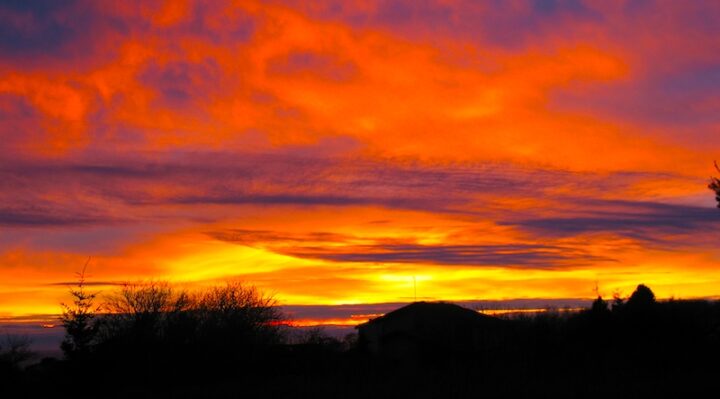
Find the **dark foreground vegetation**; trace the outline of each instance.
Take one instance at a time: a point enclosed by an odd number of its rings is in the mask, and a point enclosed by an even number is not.
[[[68,335],[62,347],[65,360],[46,359],[24,367],[29,354],[23,341],[0,343],[0,398],[44,397],[99,398],[277,398],[302,397],[355,398],[377,397],[416,398],[536,398],[541,397],[568,398],[706,397],[717,393],[717,380],[720,370],[720,303],[708,301],[656,301],[649,288],[640,286],[630,298],[607,303],[599,297],[590,309],[574,313],[550,312],[529,316],[493,319],[480,342],[457,330],[449,341],[446,334],[414,324],[423,334],[406,333],[401,351],[370,351],[365,337],[336,340],[316,331],[299,337],[289,334],[272,300],[252,288],[234,283],[195,294],[181,293],[162,283],[128,286],[104,300],[100,308],[95,307],[96,298],[82,286],[72,291],[74,302],[65,307],[64,322]],[[384,342],[387,349],[401,341],[394,340]]]

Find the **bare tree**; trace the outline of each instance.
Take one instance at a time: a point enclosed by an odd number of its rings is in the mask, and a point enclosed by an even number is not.
[[[716,200],[718,203],[718,208],[720,208],[720,178],[716,177],[711,177],[710,184],[709,182],[708,188],[714,191],[716,196]],[[720,172],[720,168],[717,163],[716,160],[714,164],[714,165],[717,171]]]
[[[239,345],[263,345],[275,343],[280,339],[278,324],[282,319],[282,315],[274,298],[263,293],[253,286],[247,286],[237,281],[231,281],[222,286],[212,288],[200,294],[197,299],[196,311],[200,319],[200,327],[204,334],[213,335],[224,335],[226,340]]]
[[[108,313],[103,319],[101,325],[101,334],[105,340],[120,336],[132,336],[132,339],[139,340],[143,342],[161,338],[166,332],[168,321],[179,314],[193,309],[193,299],[185,292],[176,292],[167,282],[151,282],[143,283],[125,284],[120,291],[107,297],[103,309]]]
[[[202,294],[198,300],[198,309],[204,313],[218,316],[222,319],[228,321],[232,320],[245,322],[254,326],[259,326],[274,322],[280,321],[281,317],[276,301],[272,296],[265,295],[253,286],[246,286],[239,282],[232,281],[223,286],[212,288]]]
[[[152,282],[148,283],[126,283],[119,292],[108,296],[104,304],[105,310],[112,314],[126,319],[129,321],[139,322],[145,320],[155,319],[164,313],[170,311],[175,294],[172,288],[167,283],[161,282]]]
[[[62,311],[61,320],[66,331],[66,335],[61,347],[66,357],[70,359],[86,356],[89,352],[95,336],[96,328],[94,321],[99,308],[94,305],[94,301],[98,293],[91,293],[86,290],[86,269],[90,261],[89,257],[81,272],[76,273],[78,280],[76,287],[69,290],[73,300],[71,304],[61,303]]]
[[[143,378],[154,378],[160,374],[177,372],[203,364],[202,373],[219,373],[244,367],[250,368],[256,362],[264,361],[265,357],[275,345],[283,342],[282,315],[274,299],[252,286],[236,282],[230,282],[221,286],[185,292],[166,282],[144,282],[124,285],[121,289],[103,297],[102,312],[93,325],[94,340],[92,347],[92,359],[115,370],[129,370]]]

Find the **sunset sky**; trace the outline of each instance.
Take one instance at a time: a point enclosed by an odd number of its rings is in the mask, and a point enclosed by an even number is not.
[[[191,289],[237,278],[275,295],[282,305],[322,305],[396,303],[417,299],[458,301],[563,298],[626,295],[640,282],[649,285],[660,298],[710,297],[720,294],[720,212],[707,185],[720,155],[720,1],[414,1],[4,1],[0,2],[0,317],[59,312],[59,302],[68,299],[67,286],[90,257],[87,273],[95,289],[105,292],[124,282],[166,280]]]

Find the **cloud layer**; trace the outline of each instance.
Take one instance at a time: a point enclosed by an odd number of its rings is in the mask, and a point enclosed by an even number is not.
[[[585,298],[593,296],[597,281],[607,296],[644,281],[666,297],[715,295],[719,212],[705,187],[720,149],[720,59],[719,8],[713,1],[679,5],[664,2],[542,1],[497,2],[443,1],[196,2],[192,1],[98,3],[81,1],[4,2],[0,7],[0,271],[14,276],[0,283],[0,314],[48,312],[63,294],[61,285],[91,255],[95,279],[110,286],[124,280],[163,278],[193,286],[230,278],[243,278],[277,294],[287,305],[406,301],[411,279],[419,281],[428,299]]]

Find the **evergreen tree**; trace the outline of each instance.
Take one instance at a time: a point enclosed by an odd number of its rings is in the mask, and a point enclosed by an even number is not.
[[[96,313],[100,310],[94,306],[94,301],[98,293],[89,293],[86,289],[85,272],[90,259],[89,258],[81,272],[77,273],[78,279],[77,287],[70,289],[70,293],[73,299],[72,304],[61,303],[62,311],[61,319],[66,332],[61,348],[66,358],[71,359],[76,359],[86,357],[90,351],[96,332],[96,327],[94,321]]]

